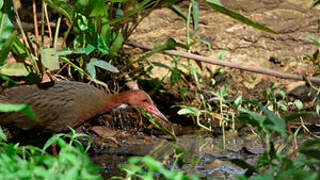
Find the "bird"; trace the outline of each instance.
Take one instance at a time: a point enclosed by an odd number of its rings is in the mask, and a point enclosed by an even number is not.
[[[110,95],[104,91],[88,84],[80,82],[63,80],[64,81],[52,81],[52,85],[48,87],[37,85],[23,85],[5,89],[4,94],[0,96],[0,103],[5,104],[28,104],[38,118],[39,122],[33,120],[21,112],[8,112],[0,114],[0,125],[12,125],[24,130],[29,130],[35,128],[40,128],[44,131],[55,132],[62,132],[69,131],[69,127],[75,128],[94,117],[110,111],[131,107],[136,107],[145,110],[154,116],[168,123],[168,120],[157,108],[148,94],[142,90],[129,90],[118,94]]]

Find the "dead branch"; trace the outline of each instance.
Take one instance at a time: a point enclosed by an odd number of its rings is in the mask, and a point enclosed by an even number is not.
[[[252,72],[268,75],[284,79],[298,80],[305,81],[307,79],[314,83],[320,83],[320,78],[316,77],[307,77],[303,75],[288,73],[279,72],[274,70],[258,67],[256,67],[248,66],[232,62],[222,61],[214,57],[205,57],[185,52],[173,50],[166,50],[165,52],[172,55],[179,56],[191,59],[198,61],[216,65],[222,66],[239,69],[247,71]],[[146,45],[139,44],[137,43],[132,41],[128,41],[124,43],[126,44],[135,47],[147,50],[152,50],[154,46]]]

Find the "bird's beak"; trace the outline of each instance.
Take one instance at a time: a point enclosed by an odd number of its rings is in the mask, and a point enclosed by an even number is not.
[[[148,112],[156,117],[157,117],[166,122],[170,122],[169,121],[157,108],[158,107],[152,106],[150,106],[147,108],[146,109]]]

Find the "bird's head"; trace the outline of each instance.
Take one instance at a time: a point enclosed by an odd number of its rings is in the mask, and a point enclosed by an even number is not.
[[[132,91],[128,91],[122,94],[122,107],[131,106],[140,108],[147,111],[148,112],[154,116],[159,118],[164,121],[168,122],[168,120],[158,109],[154,104],[152,100],[149,95],[145,92],[141,90],[130,90]]]

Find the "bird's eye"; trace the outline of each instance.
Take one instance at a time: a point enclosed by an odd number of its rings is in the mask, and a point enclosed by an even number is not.
[[[146,99],[141,100],[144,102],[148,102],[148,100]]]

